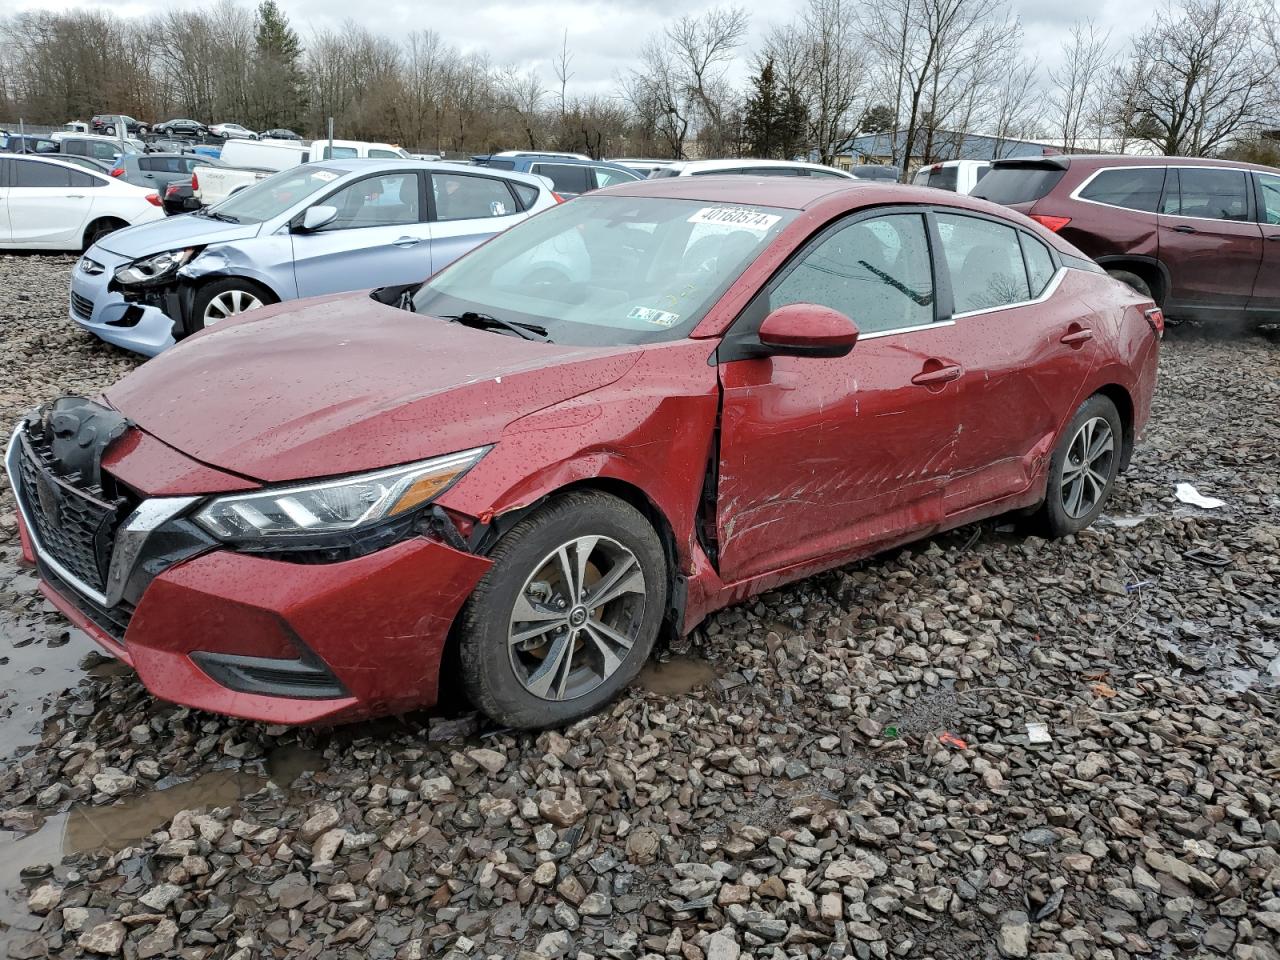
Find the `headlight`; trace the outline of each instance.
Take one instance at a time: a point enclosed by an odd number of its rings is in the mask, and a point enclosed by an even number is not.
[[[381,522],[406,515],[436,498],[473,466],[489,448],[481,447],[400,467],[335,480],[216,498],[193,516],[197,523],[219,539],[236,542],[250,549],[280,548],[279,539],[321,543],[330,538],[374,526]]]
[[[178,250],[168,251],[133,261],[117,269],[114,275],[116,280],[122,284],[129,285],[149,284],[167,279],[196,254],[197,248],[193,247]]]

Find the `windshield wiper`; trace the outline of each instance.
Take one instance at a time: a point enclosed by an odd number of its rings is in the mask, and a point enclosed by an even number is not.
[[[224,222],[239,224],[241,221],[234,216],[208,209],[209,208],[201,208],[200,210],[194,211],[195,215],[217,220]]]
[[[550,342],[547,330],[540,326],[503,320],[488,314],[472,311],[468,311],[457,315],[442,315],[441,319],[480,329],[502,329],[513,333],[524,339],[545,342]]]

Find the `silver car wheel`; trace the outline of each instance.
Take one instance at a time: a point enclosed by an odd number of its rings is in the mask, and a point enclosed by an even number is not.
[[[1110,424],[1105,418],[1095,417],[1082,424],[1070,443],[1063,465],[1060,487],[1064,512],[1073,519],[1079,519],[1087,515],[1102,501],[1111,478],[1115,447],[1115,438]]]
[[[249,291],[237,289],[233,289],[222,292],[211,299],[204,311],[203,322],[206,327],[230,316],[261,307],[263,303],[259,298]]]
[[[585,695],[604,683],[620,668],[639,637],[644,619],[646,584],[642,567],[633,552],[618,542],[607,537],[583,536],[565,543],[544,558],[526,580],[515,603],[509,623],[508,650],[514,675],[528,692],[547,701],[566,701]]]

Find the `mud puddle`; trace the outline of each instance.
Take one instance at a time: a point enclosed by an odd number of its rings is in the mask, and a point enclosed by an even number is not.
[[[649,692],[665,696],[681,696],[716,679],[720,672],[716,666],[707,660],[691,655],[675,656],[664,662],[650,661],[641,671],[633,685]]]

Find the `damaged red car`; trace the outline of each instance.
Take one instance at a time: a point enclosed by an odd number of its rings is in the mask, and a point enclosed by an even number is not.
[[[518,728],[559,724],[601,708],[635,676],[664,630],[686,634],[712,611],[778,585],[917,538],[1011,510],[1035,515],[1047,535],[1074,533],[1098,517],[1148,417],[1164,320],[1155,306],[1028,218],[982,201],[896,185],[734,177],[655,180],[600,191],[543,213],[497,237],[420,285],[271,305],[191,338],[92,399],[63,398],[29,415],[14,433],[6,459],[20,508],[22,544],[48,598],[167,701],[277,723],[329,722],[406,711],[435,703],[442,684],[459,685],[493,720]]]

